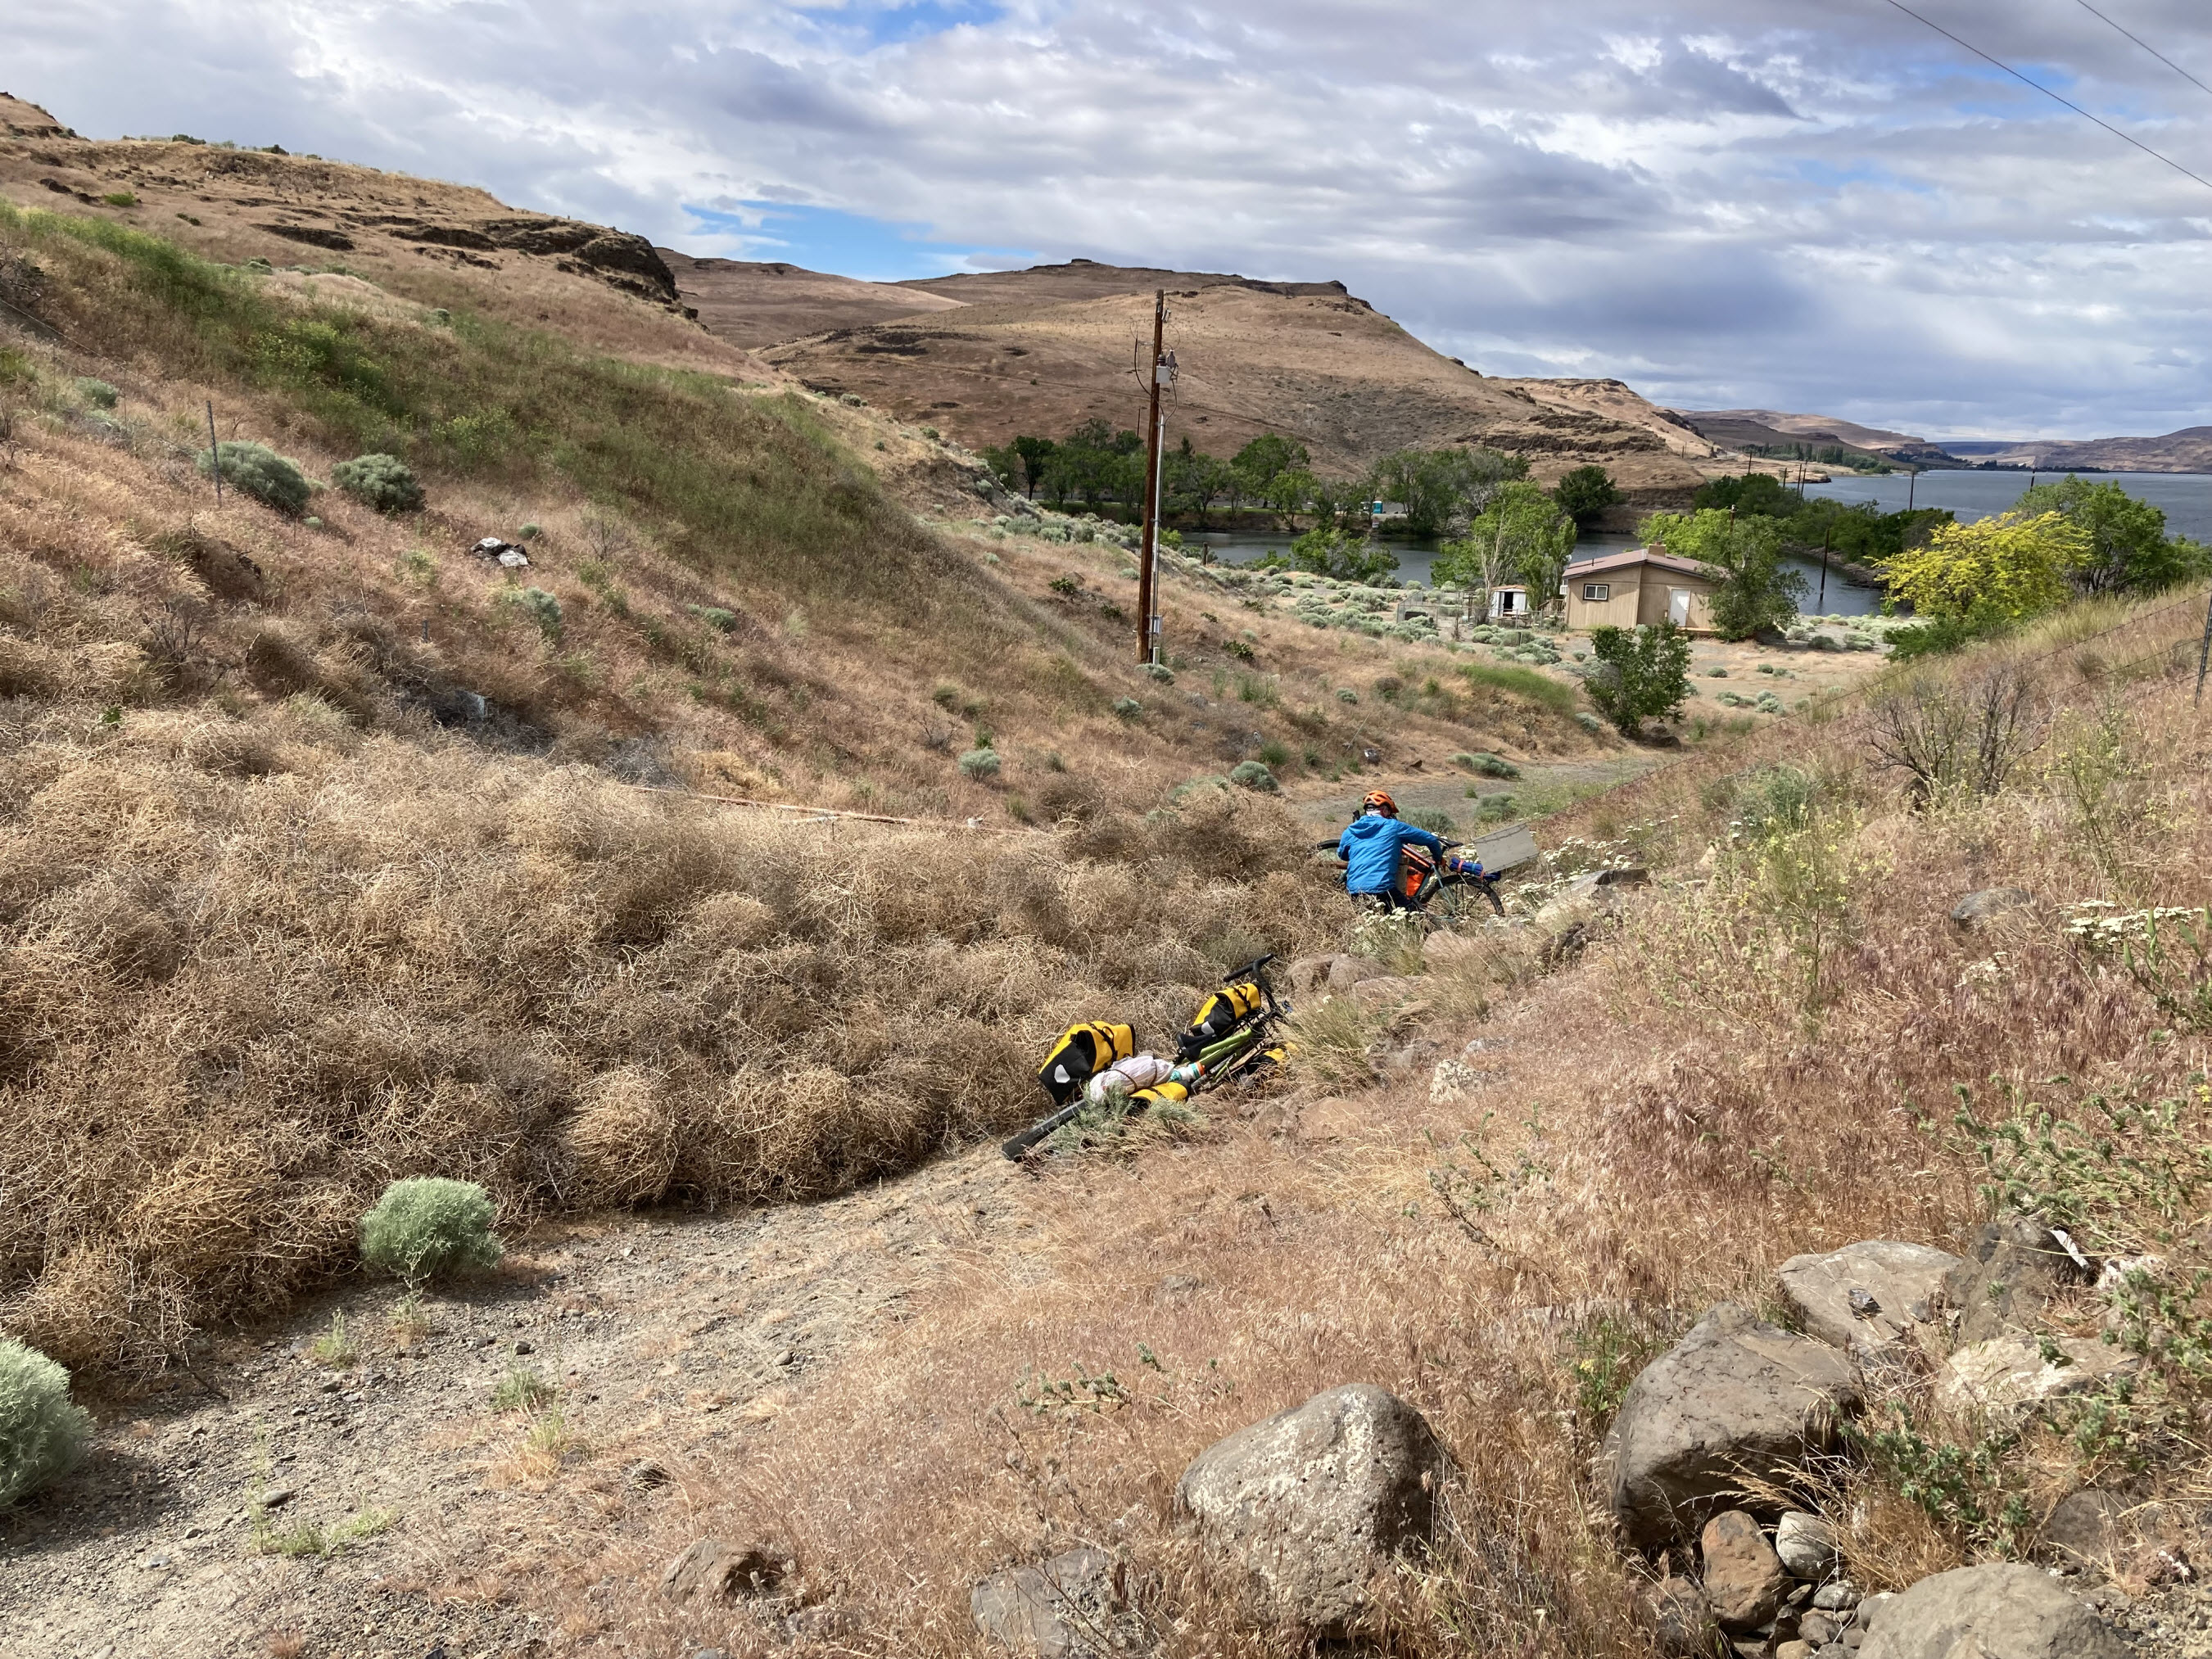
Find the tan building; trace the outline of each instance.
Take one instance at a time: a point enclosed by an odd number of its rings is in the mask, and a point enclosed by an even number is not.
[[[1628,627],[1671,621],[1693,633],[1711,632],[1711,597],[1723,580],[1722,573],[1703,564],[1667,554],[1655,544],[1569,566],[1565,577],[1567,627],[1579,631],[1603,626]]]

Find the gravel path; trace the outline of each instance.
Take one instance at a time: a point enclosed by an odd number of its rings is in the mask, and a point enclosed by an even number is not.
[[[277,1327],[224,1341],[143,1393],[93,1401],[100,1425],[94,1455],[78,1474],[0,1517],[0,1655],[9,1659],[460,1658],[544,1651],[543,1637],[509,1583],[558,1545],[562,1527],[605,1523],[668,1478],[659,1465],[719,1441],[772,1432],[776,1414],[817,1370],[886,1320],[963,1249],[1022,1222],[1006,1188],[1020,1176],[987,1146],[890,1183],[824,1203],[704,1216],[625,1215],[550,1229],[518,1241],[499,1274],[424,1299],[419,1334],[395,1326],[396,1288],[364,1283],[346,1286]],[[530,1407],[494,1408],[501,1379],[527,1374],[555,1390]],[[310,1349],[342,1314],[354,1362],[327,1366]],[[550,1475],[566,1468],[559,1497],[549,1498]]]

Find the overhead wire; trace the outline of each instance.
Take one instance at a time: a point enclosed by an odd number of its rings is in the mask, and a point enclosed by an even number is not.
[[[2142,50],[2208,94],[2212,94],[2212,87],[2172,60],[2086,0],[2077,0],[2078,4],[2131,41]]]
[[[2193,170],[2045,86],[1899,0],[1886,0],[1889,5],[2026,85],[2198,184],[2212,190],[2212,179]]]

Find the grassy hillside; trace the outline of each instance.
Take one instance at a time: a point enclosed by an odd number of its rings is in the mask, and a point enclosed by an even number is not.
[[[1109,999],[1164,1030],[1231,961],[1321,940],[1343,902],[1297,867],[1305,832],[1271,801],[1209,782],[1170,803],[1175,787],[1265,754],[1294,794],[1368,765],[1488,747],[1524,757],[1592,750],[1563,682],[1461,665],[1432,644],[1314,629],[1191,568],[1167,584],[1175,670],[1139,673],[1120,593],[1127,550],[1088,526],[921,519],[969,486],[970,461],[879,416],[702,360],[608,350],[647,301],[573,276],[574,331],[519,319],[492,275],[441,274],[436,293],[485,305],[433,305],[346,271],[222,264],[102,213],[0,206],[0,295],[27,319],[0,352],[1,908],[10,933],[0,1083],[13,1128],[0,1139],[0,1320],[74,1365],[154,1364],[216,1322],[269,1310],[349,1258],[352,1218],[392,1175],[465,1172],[492,1186],[509,1217],[645,1199],[757,1200],[826,1192],[1026,1115],[1025,1063],[1050,1029]],[[296,517],[230,490],[219,509],[200,460],[210,406],[222,441],[265,441],[319,481],[358,453],[392,453],[416,470],[426,505],[389,516],[326,487]],[[981,823],[1001,833],[792,827],[641,792],[638,783]],[[530,567],[507,570],[468,549],[525,530]],[[972,747],[1000,756],[996,772],[956,763]]]

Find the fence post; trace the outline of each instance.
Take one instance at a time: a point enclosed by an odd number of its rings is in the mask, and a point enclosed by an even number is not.
[[[2200,648],[2199,671],[2195,690],[2195,702],[2201,705],[2206,680],[2208,662],[2212,662],[2212,593],[2208,593],[2206,621]]]

